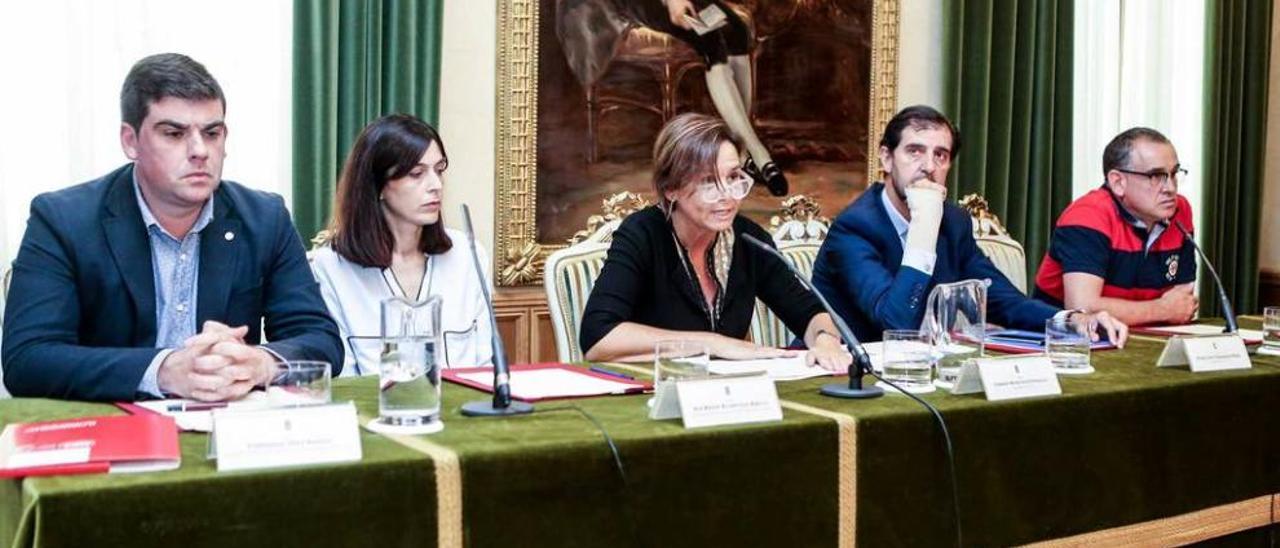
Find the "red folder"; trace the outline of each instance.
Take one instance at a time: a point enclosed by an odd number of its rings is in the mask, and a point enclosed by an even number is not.
[[[651,390],[653,384],[636,380],[628,376],[620,374],[605,374],[585,368],[556,363],[510,365],[512,399],[529,402],[610,395],[639,394]],[[524,374],[552,370],[559,371],[567,374],[600,381],[596,383],[598,389],[583,392],[545,393],[529,394],[522,391]],[[442,378],[447,381],[490,393],[493,389],[491,379],[476,380],[476,373],[492,374],[492,367],[445,368],[442,372]]]
[[[177,426],[171,417],[155,414],[99,417],[87,417],[54,421],[9,424],[0,435],[0,477],[13,477],[114,472],[138,472],[178,468],[180,461]]]

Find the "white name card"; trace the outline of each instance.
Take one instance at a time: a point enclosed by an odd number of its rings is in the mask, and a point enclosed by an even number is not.
[[[253,410],[219,409],[213,413],[213,445],[219,471],[242,470],[311,464],[356,461],[362,458],[356,409],[352,402],[334,404]]]
[[[694,428],[782,420],[782,413],[774,382],[763,372],[753,374],[717,376],[687,379],[655,385],[655,396],[650,418],[657,420],[681,417],[686,428]]]
[[[1061,387],[1051,362],[1047,356],[1039,355],[980,358],[966,361],[962,366],[959,377],[952,392],[956,394],[967,394],[984,392],[988,401],[997,401],[1055,395],[1061,394]]]
[[[1210,336],[1174,336],[1168,340],[1157,362],[1157,366],[1162,367],[1189,365],[1192,372],[1218,371],[1251,368],[1251,363],[1243,338],[1237,334],[1223,334]]]

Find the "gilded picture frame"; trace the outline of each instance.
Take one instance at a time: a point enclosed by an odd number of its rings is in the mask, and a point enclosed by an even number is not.
[[[495,283],[500,286],[540,285],[545,256],[567,246],[567,241],[538,241],[537,213],[538,151],[539,0],[498,0],[496,97],[495,182]],[[897,106],[898,44],[899,0],[869,0],[872,12],[867,137],[867,181],[876,181],[877,151],[881,130],[894,113]]]

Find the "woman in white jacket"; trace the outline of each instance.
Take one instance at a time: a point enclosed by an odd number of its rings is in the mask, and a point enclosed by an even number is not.
[[[409,114],[384,116],[365,127],[352,147],[338,183],[334,217],[331,222],[327,243],[315,251],[311,264],[328,307],[340,329],[347,350],[342,375],[378,374],[380,350],[380,302],[393,296],[422,301],[433,294],[441,297],[445,347],[441,353],[446,368],[491,364],[490,320],[463,233],[444,228],[441,213],[444,173],[449,163],[437,130]],[[488,264],[487,254],[479,250],[482,268]]]

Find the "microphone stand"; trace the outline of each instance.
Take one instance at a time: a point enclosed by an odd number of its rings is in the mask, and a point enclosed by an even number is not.
[[[532,413],[534,408],[531,404],[511,399],[509,382],[510,374],[503,343],[497,326],[492,299],[480,264],[468,205],[462,204],[462,209],[474,270],[478,279],[491,324],[491,338],[493,369],[494,373],[493,396],[491,401],[477,400],[466,403],[461,406],[461,413],[465,416],[500,416]]]
[[[841,316],[836,313],[824,296],[811,285],[810,281],[796,271],[793,265],[775,248],[760,241],[749,234],[740,235],[745,241],[782,261],[802,286],[817,298],[833,321],[840,335],[853,354],[853,360],[848,369],[849,383],[829,383],[821,387],[820,393],[830,397],[853,399],[867,399],[883,396],[883,389],[876,386],[864,386],[863,375],[873,372],[870,357]]]

